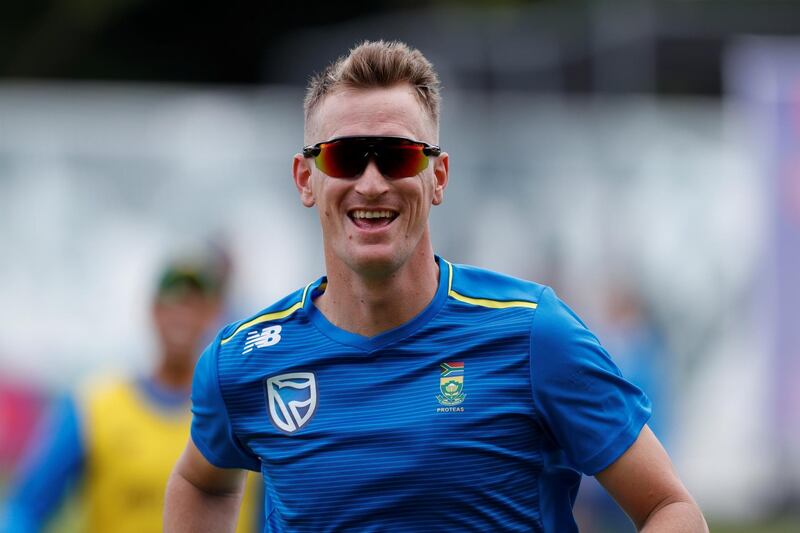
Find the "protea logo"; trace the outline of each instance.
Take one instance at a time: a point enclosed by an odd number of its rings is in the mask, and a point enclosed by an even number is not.
[[[436,396],[439,403],[445,406],[453,406],[461,404],[467,395],[463,392],[464,386],[464,362],[449,362],[440,364],[441,371],[440,380],[440,394]]]
[[[298,430],[308,423],[317,408],[317,392],[315,376],[312,372],[294,372],[270,377],[265,379],[265,386],[267,393],[267,400],[270,419],[277,429],[288,433],[292,433]]]

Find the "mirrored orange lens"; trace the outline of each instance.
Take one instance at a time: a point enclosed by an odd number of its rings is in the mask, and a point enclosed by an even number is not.
[[[423,151],[423,146],[410,143],[406,144],[402,144],[383,146],[376,149],[378,169],[386,176],[392,178],[400,178],[414,176],[418,174],[428,166],[428,158]]]
[[[365,168],[369,157],[369,148],[361,143],[355,143],[343,141],[322,144],[319,155],[315,159],[315,164],[320,170],[331,177],[344,178],[354,177],[361,174]]]

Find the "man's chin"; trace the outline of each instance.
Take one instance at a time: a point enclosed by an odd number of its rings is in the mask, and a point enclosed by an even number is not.
[[[399,269],[403,262],[395,250],[389,247],[368,247],[371,249],[365,250],[360,250],[353,253],[347,258],[346,262],[351,269],[361,275],[367,277],[376,277],[389,275]]]

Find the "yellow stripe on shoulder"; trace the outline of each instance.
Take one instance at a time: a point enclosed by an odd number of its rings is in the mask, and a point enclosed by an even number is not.
[[[450,290],[448,295],[459,301],[470,304],[490,308],[500,309],[520,307],[535,309],[538,307],[537,303],[532,302],[515,300],[511,301],[506,301],[477,298],[473,298],[462,295],[456,291]]]
[[[255,325],[274,320],[285,318],[291,315],[299,309],[301,309],[304,305],[307,292],[311,284],[308,284],[304,289],[301,299],[290,307],[286,309],[261,315],[249,321],[242,324],[230,335],[220,341],[220,345],[224,345],[234,338],[238,333]]]
[[[517,300],[506,301],[489,299],[468,297],[461,294],[452,289],[453,275],[453,268],[451,263],[446,261],[449,270],[448,289],[448,295],[456,300],[473,305],[497,309],[514,308],[518,307],[536,309],[539,305],[533,302]]]

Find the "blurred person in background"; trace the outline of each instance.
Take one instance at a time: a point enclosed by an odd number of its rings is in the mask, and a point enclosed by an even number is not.
[[[673,401],[671,372],[674,362],[658,324],[641,293],[629,280],[620,275],[611,281],[604,299],[604,312],[596,318],[597,325],[596,329],[607,351],[614,355],[614,360],[627,379],[644,391],[653,403],[653,411],[648,425],[668,450],[670,438],[670,402]],[[596,480],[589,477],[583,481],[575,506],[576,518],[582,533],[621,533],[633,530],[630,522],[620,508]]]
[[[194,375],[192,435],[169,481],[165,510],[166,532],[232,531],[246,470],[262,471],[267,492],[267,530],[500,531],[504,530],[577,531],[571,508],[583,473],[596,476],[643,531],[707,532],[702,513],[673,470],[670,459],[646,424],[650,414],[649,400],[637,387],[626,381],[592,333],[549,287],[469,266],[452,264],[434,254],[427,221],[431,206],[441,204],[448,181],[449,156],[438,148],[439,79],[425,56],[401,43],[365,42],[312,79],[306,99],[305,147],[293,160],[294,179],[303,205],[317,208],[322,229],[326,275],[255,315],[224,328],[203,354]]]
[[[85,507],[85,530],[90,532],[153,533],[161,531],[164,494],[167,478],[188,437],[190,424],[190,389],[197,354],[209,337],[210,329],[219,323],[228,267],[216,253],[195,253],[172,261],[162,271],[153,300],[151,312],[158,344],[158,356],[152,373],[134,378],[106,377],[91,381],[60,401],[40,430],[11,487],[0,523],[0,531],[7,533],[41,532],[73,490],[80,490],[79,504]],[[250,533],[256,530],[258,505],[253,494],[245,499],[246,510],[242,512],[238,531]]]

